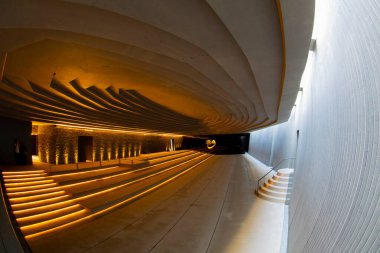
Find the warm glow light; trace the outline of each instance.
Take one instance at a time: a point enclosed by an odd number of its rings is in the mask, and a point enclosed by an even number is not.
[[[62,212],[68,212],[73,211],[81,207],[79,204],[74,204],[76,205],[72,205],[55,210],[42,213],[25,217],[19,218],[16,219],[19,224],[25,223],[29,223],[35,220],[42,219],[40,220],[44,220],[48,218],[56,215]]]
[[[58,184],[54,182],[55,183],[50,183],[41,185],[29,186],[17,187],[7,188],[7,192],[9,193],[13,192],[26,190],[30,190],[45,189],[49,187],[55,186]]]
[[[40,181],[45,179],[47,178],[43,175],[39,174],[36,175],[40,175],[36,177],[29,177],[31,176],[20,178],[14,178],[14,175],[12,178],[6,177],[4,177],[4,181],[5,183],[18,182],[23,182],[36,181]],[[36,174],[31,174],[31,175],[35,175]]]
[[[39,162],[40,161],[39,156],[35,155],[32,155],[32,158],[33,162]]]
[[[3,175],[3,178],[6,179],[21,179],[32,178],[39,177],[47,175],[46,173],[38,173],[36,174],[24,174],[8,175]]]
[[[108,132],[117,133],[121,133],[137,135],[147,135],[160,136],[173,137],[171,138],[178,137],[183,137],[184,135],[168,133],[157,133],[149,132],[149,130],[143,131],[137,131],[119,130],[111,129],[99,128],[95,128],[84,126],[75,126],[63,124],[57,124],[55,125],[59,128],[64,128],[76,130],[96,131]]]
[[[80,217],[88,213],[89,212],[85,209],[84,209],[59,217],[45,221],[40,222],[30,225],[20,227],[21,231],[25,234],[32,233],[37,230],[37,231],[46,227],[47,227],[48,229],[49,225],[59,222],[66,221],[68,222],[74,218],[78,217],[79,216]]]
[[[206,145],[209,150],[213,149],[216,145],[216,141],[214,140],[207,140],[206,143]]]
[[[66,200],[68,197],[68,195],[63,195],[65,196],[60,196],[42,200],[32,201],[25,203],[15,204],[11,204],[13,210],[18,210],[26,208],[32,208],[34,207],[47,205],[53,203],[58,202],[62,200]]]
[[[100,161],[103,161],[104,151],[104,149],[101,145],[100,150]]]
[[[204,156],[208,155],[209,154],[204,154],[202,155],[176,165],[170,167],[166,169],[158,171],[158,172],[147,175],[149,176],[142,177],[132,181],[128,182],[124,184],[120,185],[90,194],[84,195],[85,196],[75,198],[74,200],[78,201],[90,198],[96,196],[106,193],[114,191],[118,189],[123,188],[130,185],[143,181],[147,179],[164,173],[187,163],[193,160],[198,159]],[[114,177],[115,176],[112,176],[103,178],[102,179]]]
[[[28,196],[34,194],[46,193],[51,192],[56,192],[62,190],[62,188],[58,186],[54,186],[56,187],[51,187],[42,189],[34,190],[21,191],[11,192],[7,192],[7,196],[10,197],[22,197],[26,195]],[[11,188],[14,189],[18,189],[16,188]]]
[[[105,180],[109,179],[126,175],[131,174],[142,171],[150,169],[156,166],[159,166],[163,164],[170,163],[174,161],[179,159],[183,159],[185,157],[178,157],[180,158],[171,159],[170,161],[162,162],[162,163],[149,166],[138,169],[131,171],[129,171],[115,175],[98,178],[81,182],[68,184],[66,185],[60,186],[64,189],[69,188],[73,186],[76,186],[91,183],[101,180]],[[192,159],[180,164],[180,165],[195,159],[198,157]],[[81,172],[78,172],[78,173],[82,173]],[[82,172],[83,173],[85,173],[86,172]],[[192,154],[193,155],[196,153]],[[56,176],[51,176],[54,177]]]
[[[5,175],[12,175],[27,174],[31,173],[29,174],[39,173],[43,173],[46,171],[42,170],[30,170],[26,171],[3,171],[2,174]]]
[[[78,204],[71,200],[66,200],[60,202],[46,205],[42,206],[27,208],[29,209],[17,210],[13,211],[16,217],[19,216],[24,216],[34,212],[41,212],[48,211],[52,209],[61,208],[66,206],[69,204],[73,205],[74,204]]]
[[[23,197],[19,197],[9,198],[10,203],[13,204],[19,203],[23,203],[36,200],[37,199],[53,197],[60,196],[67,193],[65,191],[61,190],[62,191],[51,192],[53,193],[48,193],[37,195]]]
[[[91,171],[92,170],[88,171],[82,171],[70,173],[66,173],[62,174],[49,176],[49,178],[56,178],[68,176],[73,175],[78,175],[94,173],[94,171],[96,172],[108,170],[120,167],[121,166],[112,166],[114,167],[109,167],[98,169]]]
[[[55,181],[51,179],[45,179],[43,180],[31,181],[27,182],[11,183],[5,183],[4,185],[8,188],[15,187],[32,186],[37,185],[41,185],[45,184],[52,183]]]
[[[49,151],[49,147],[46,147],[46,162],[49,163],[50,161]]]
[[[26,240],[31,240],[38,237],[54,232],[56,232],[74,225],[79,224],[110,212],[117,208],[148,194],[161,187],[176,179],[189,172],[196,167],[201,164],[205,162],[209,159],[215,155],[210,155],[207,158],[192,166],[185,170],[166,180],[148,189],[120,202],[109,207],[94,213],[88,215],[78,219],[61,225],[53,228],[47,229],[43,231],[32,234],[25,236]]]

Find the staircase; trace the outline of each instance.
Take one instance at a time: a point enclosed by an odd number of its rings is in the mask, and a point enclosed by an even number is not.
[[[7,196],[20,230],[28,241],[48,235],[106,214],[143,196],[169,183],[179,177],[189,172],[213,156],[213,154],[187,150],[181,151],[140,156],[140,161],[133,165],[108,167],[59,172],[49,175],[43,170],[6,171],[2,172]]]
[[[295,170],[288,168],[283,169],[279,169],[276,174],[261,186],[256,193],[258,197],[273,202],[289,204],[288,203],[290,199],[290,194],[292,187],[292,177]]]

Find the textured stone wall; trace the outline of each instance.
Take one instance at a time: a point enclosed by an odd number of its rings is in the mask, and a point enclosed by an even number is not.
[[[78,163],[78,136],[93,136],[93,161],[101,161],[121,158],[134,157],[143,154],[168,150],[170,137],[166,137],[149,135],[138,135],[108,132],[104,131],[87,131],[78,129],[64,128],[51,125],[40,125],[38,128],[38,153],[41,161],[53,164],[59,164]],[[178,149],[181,146],[182,138],[178,136],[175,140],[175,145]]]
[[[278,128],[286,132],[288,136],[275,147],[275,153],[287,146],[289,141],[294,142],[294,131],[300,130],[293,192],[289,210],[288,253],[303,252],[307,253],[334,252],[380,252],[380,151],[379,147],[380,135],[379,121],[380,95],[380,3],[374,0],[334,0],[317,0],[315,35],[317,40],[317,51],[310,53],[307,69],[309,76],[303,80],[302,102],[297,104],[298,110],[293,127],[287,128],[278,125]],[[260,150],[266,150],[271,140],[269,139]],[[260,135],[259,131],[253,135]]]

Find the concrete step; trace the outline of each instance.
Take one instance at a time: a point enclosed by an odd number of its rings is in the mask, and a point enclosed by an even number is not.
[[[28,216],[22,218],[18,218],[16,219],[19,225],[20,226],[24,226],[36,223],[59,217],[78,211],[84,209],[81,205],[77,204],[73,204],[55,210],[42,213]]]
[[[281,197],[286,198],[288,194],[287,193],[287,192],[274,191],[269,189],[265,187],[261,187],[259,190],[259,192],[263,193],[269,196],[277,197]]]
[[[272,202],[281,203],[289,203],[287,202],[291,199],[286,198],[276,197],[267,195],[263,193],[257,193],[257,196],[261,198]]]
[[[47,193],[37,194],[29,196],[19,197],[15,197],[9,198],[9,200],[12,205],[14,204],[18,204],[30,202],[34,201],[43,200],[66,195],[66,192],[62,190],[58,190],[60,191],[51,192]]]
[[[190,152],[182,152],[170,157],[174,159],[160,157],[156,164],[137,169],[133,171],[128,171],[130,175],[126,177],[121,176],[128,172],[114,168],[99,168],[99,171],[77,171],[81,178],[75,182],[77,188],[81,188],[78,194],[69,192],[70,180],[65,185],[61,185],[56,182],[58,178],[62,179],[75,178],[75,172],[60,173],[51,177],[41,172],[33,172],[7,174],[7,180],[6,191],[14,214],[22,232],[27,240],[58,231],[86,221],[95,217],[102,215],[145,195],[172,181],[190,171],[213,155],[192,151]],[[84,187],[87,183],[91,185],[90,189]]]
[[[30,216],[39,214],[51,211],[57,210],[61,208],[64,208],[71,205],[77,204],[75,201],[71,200],[68,200],[43,206],[38,206],[33,208],[18,210],[13,210],[13,212],[16,218],[20,218]]]
[[[46,178],[35,181],[17,182],[7,183],[5,182],[4,184],[7,189],[21,187],[35,186],[44,185],[51,183],[54,183],[54,181],[53,179],[49,179]]]
[[[277,175],[280,176],[284,177],[288,176],[288,177],[293,175],[294,171],[294,169],[288,168],[283,168],[285,169],[281,169],[277,171]]]
[[[53,182],[49,183],[37,185],[29,186],[8,187],[6,187],[6,192],[8,193],[21,192],[35,190],[44,189],[48,189],[55,186],[59,186],[58,185],[56,182]]]
[[[274,175],[272,178],[275,180],[284,182],[288,182],[292,180],[287,176],[283,177],[283,176]]]
[[[269,183],[274,185],[279,186],[285,187],[292,186],[292,182],[290,181],[287,182],[283,181],[279,181],[272,178],[273,179],[269,179],[268,183],[269,181]]]
[[[293,169],[282,169],[277,172],[273,177],[263,184],[256,193],[259,197],[270,201],[279,203],[283,203],[287,204],[290,199],[290,192],[292,185],[292,181]]]
[[[56,192],[62,190],[62,188],[56,184],[56,186],[41,189],[33,190],[18,191],[12,192],[7,192],[7,196],[10,198],[24,197],[31,196],[38,194],[42,194]]]
[[[64,195],[56,197],[40,200],[23,203],[15,204],[11,204],[12,209],[13,211],[17,211],[35,208],[37,207],[41,207],[61,202],[70,199],[70,196],[68,195]]]
[[[29,235],[38,233],[42,231],[48,230],[53,228],[81,218],[84,217],[90,213],[89,211],[85,209],[80,209],[82,210],[75,211],[68,214],[51,219],[32,224],[20,227],[20,229],[23,233],[25,237]]]
[[[11,183],[20,182],[37,181],[42,179],[46,179],[47,174],[45,172],[44,174],[40,174],[26,175],[10,176],[4,177],[4,183]]]
[[[287,192],[291,190],[291,187],[288,187],[278,186],[268,183],[264,183],[264,186],[269,189],[272,190],[280,192]]]

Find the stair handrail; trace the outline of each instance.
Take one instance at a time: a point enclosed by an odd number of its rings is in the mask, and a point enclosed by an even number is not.
[[[283,159],[269,170],[268,172],[259,179],[258,178],[256,190],[257,193],[260,187],[260,181],[266,177],[267,175],[273,171],[277,171],[280,164],[281,164],[285,161],[290,160],[294,160],[297,158],[292,157],[286,158]]]

